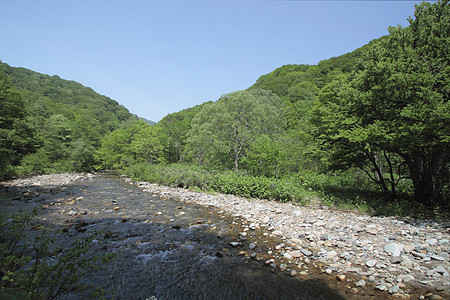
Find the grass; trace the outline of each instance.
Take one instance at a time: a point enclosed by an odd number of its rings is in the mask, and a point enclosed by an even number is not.
[[[300,172],[281,179],[250,176],[244,171],[219,170],[203,168],[198,166],[177,164],[167,165],[151,165],[147,163],[140,163],[127,168],[123,171],[135,181],[145,181],[162,185],[185,188],[200,192],[231,194],[239,196],[298,203],[302,205],[312,204],[317,205],[324,205],[345,210],[353,210],[374,215],[426,218],[447,217],[448,211],[436,213],[435,208],[426,207],[413,201],[411,195],[406,192],[409,187],[405,186],[404,192],[400,191],[399,195],[396,199],[392,199],[383,194],[369,181],[362,177],[355,176],[354,172],[345,172],[331,175],[327,174],[320,174],[309,171]]]

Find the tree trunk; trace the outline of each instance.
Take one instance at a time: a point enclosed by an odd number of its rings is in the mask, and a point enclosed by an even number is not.
[[[413,159],[409,158],[405,160],[409,168],[410,174],[414,187],[414,198],[419,202],[428,205],[432,205],[441,198],[441,191],[444,184],[444,180],[448,177],[446,173],[446,163],[447,159],[445,150],[443,151],[429,156],[428,160],[419,155]]]

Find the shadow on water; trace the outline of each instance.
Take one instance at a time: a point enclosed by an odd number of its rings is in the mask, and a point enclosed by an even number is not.
[[[344,299],[343,293],[330,287],[326,281],[318,279],[303,279],[289,276],[249,257],[242,255],[242,251],[250,252],[247,245],[257,237],[249,235],[248,239],[237,238],[242,228],[235,218],[218,213],[213,209],[156,197],[124,182],[115,176],[102,175],[62,192],[43,195],[28,203],[30,205],[47,206],[38,216],[36,221],[51,226],[59,244],[67,244],[79,237],[83,237],[95,231],[103,231],[104,240],[93,247],[95,254],[110,252],[117,253],[117,259],[96,273],[88,274],[82,278],[82,283],[99,283],[106,290],[104,297],[108,299],[146,299],[154,295],[159,299]],[[275,245],[279,241],[267,240],[265,246],[261,241],[254,251],[262,253],[266,252],[268,245]],[[80,292],[65,296],[66,299],[87,299],[89,294]],[[228,242],[239,240],[240,246],[236,248],[230,246]],[[9,201],[1,201],[2,206]]]

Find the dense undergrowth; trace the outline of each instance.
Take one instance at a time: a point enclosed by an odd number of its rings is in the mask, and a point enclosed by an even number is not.
[[[330,175],[311,172],[305,172],[278,179],[259,176],[252,176],[242,171],[218,170],[203,168],[198,166],[177,164],[165,165],[153,165],[146,163],[138,163],[121,171],[136,181],[142,181],[206,192],[229,194],[240,196],[280,201],[285,202],[289,201],[303,205],[325,205],[340,209],[354,210],[375,215],[396,216],[407,216],[423,218],[436,217],[436,208],[431,209],[413,202],[407,192],[408,186],[404,187],[405,192],[398,195],[397,199],[388,198],[369,182],[363,178],[355,178],[353,174],[342,173]]]

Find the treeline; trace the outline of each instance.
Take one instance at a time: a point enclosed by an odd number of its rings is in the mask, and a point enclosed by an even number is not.
[[[95,163],[94,153],[100,146],[103,137],[118,128],[124,121],[135,118],[127,109],[108,97],[102,96],[76,82],[64,80],[56,76],[45,75],[22,68],[14,68],[0,61],[0,154],[1,158],[0,167],[0,178],[37,173],[84,171],[92,170]]]
[[[72,95],[67,85],[77,87],[77,83],[61,82],[57,89],[35,94],[36,85],[10,75],[10,80],[23,95],[25,111],[23,115],[16,117],[16,134],[29,138],[11,139],[18,142],[9,148],[18,153],[11,162],[22,173],[40,169],[36,162],[46,161],[49,169],[87,169],[95,164],[97,168],[122,170],[138,179],[185,187],[282,200],[303,201],[320,197],[325,203],[355,206],[384,213],[402,213],[409,209],[448,211],[449,197],[449,132],[450,128],[449,85],[449,31],[450,17],[448,1],[416,5],[415,15],[407,28],[391,27],[388,35],[348,54],[321,62],[317,65],[287,65],[261,77],[247,90],[230,93],[213,102],[209,102],[168,115],[154,126],[130,116],[127,111],[106,97],[89,100],[81,95]],[[58,97],[63,97],[80,111],[70,109]],[[41,118],[42,107],[47,107],[51,115]],[[9,90],[9,99],[20,97]],[[59,79],[45,76],[47,82]],[[47,160],[37,159],[42,154]],[[88,148],[89,156],[83,153]]]

